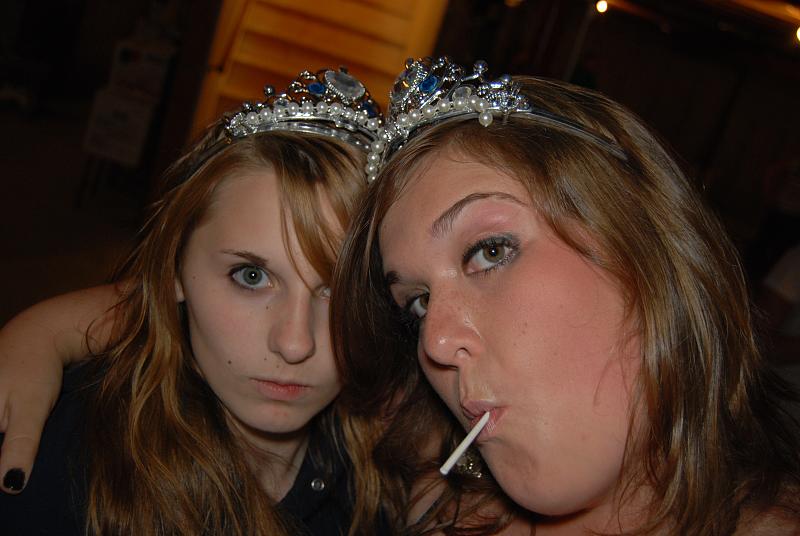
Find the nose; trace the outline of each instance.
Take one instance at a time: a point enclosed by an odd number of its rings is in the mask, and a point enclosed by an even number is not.
[[[312,306],[312,298],[310,293],[300,292],[287,296],[280,307],[274,307],[271,315],[274,320],[269,331],[269,347],[271,351],[279,355],[287,363],[299,363],[311,357],[315,353],[314,318],[314,312]]]
[[[438,296],[431,292],[428,301],[428,308],[425,316],[420,335],[420,343],[426,356],[440,366],[448,368],[457,368],[462,364],[463,360],[478,355],[482,347],[482,339],[475,323],[470,307],[462,297],[454,293],[448,293]]]

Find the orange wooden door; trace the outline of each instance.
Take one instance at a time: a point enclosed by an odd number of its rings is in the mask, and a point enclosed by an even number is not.
[[[264,84],[271,84],[278,88],[285,87],[300,71],[345,66],[368,87],[375,99],[386,110],[389,91],[406,58],[426,55],[432,52],[448,0],[224,0],[209,57],[208,68],[199,97],[192,128],[195,135],[224,111],[238,107],[243,100],[260,100]]]

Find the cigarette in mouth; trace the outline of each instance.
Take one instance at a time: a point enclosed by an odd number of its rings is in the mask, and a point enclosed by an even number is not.
[[[441,467],[439,471],[443,476],[447,475],[455,464],[461,457],[467,449],[472,443],[488,422],[491,413],[487,410],[484,414],[445,462]]]

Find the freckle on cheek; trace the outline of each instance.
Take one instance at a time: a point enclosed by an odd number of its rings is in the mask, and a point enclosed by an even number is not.
[[[231,362],[233,361],[229,360],[226,362],[230,365],[233,363]]]

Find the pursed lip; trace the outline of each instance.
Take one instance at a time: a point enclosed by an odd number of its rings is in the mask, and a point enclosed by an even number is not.
[[[496,405],[496,403],[483,400],[465,400],[460,404],[462,413],[469,423],[469,429],[472,429],[484,414],[488,411],[490,414],[489,420],[476,439],[479,442],[487,439],[493,435],[497,425],[505,409]]]
[[[259,392],[266,397],[275,400],[288,401],[297,399],[304,395],[311,387],[306,384],[296,383],[290,380],[283,380],[264,378],[251,378],[254,382]]]

